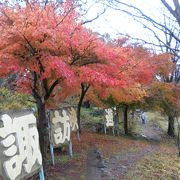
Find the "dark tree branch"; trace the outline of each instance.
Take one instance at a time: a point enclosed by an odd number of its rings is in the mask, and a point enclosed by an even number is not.
[[[43,78],[43,86],[47,95],[49,92],[48,85],[48,81],[46,77],[44,80]]]
[[[82,83],[81,82],[81,87],[83,94],[87,94],[86,93],[90,87],[90,84]]]
[[[132,5],[122,2],[118,0],[115,0],[115,2],[128,8],[130,8],[130,10],[124,10],[124,9],[112,6],[112,4],[108,5],[110,7],[116,10],[122,11],[123,12],[135,18],[134,20],[135,20],[141,23],[141,21],[140,20],[147,20],[145,21],[149,22],[155,27],[161,30],[164,29],[166,29],[169,34],[174,37],[175,40],[180,42],[179,36],[178,38],[176,35],[170,30],[172,29],[170,29],[163,24],[160,23],[153,19],[149,16],[143,13],[143,11],[136,7]],[[135,10],[137,13],[138,14],[134,13],[131,13]],[[137,19],[141,19],[139,20]]]
[[[169,11],[176,19],[180,27],[180,5],[178,0],[173,0],[174,6],[175,6],[175,10],[173,10],[171,6],[165,1],[167,0],[161,0],[161,1],[163,4]]]
[[[165,12],[162,13],[164,20],[162,23],[158,21],[144,13],[141,9],[130,4],[125,3],[120,0],[112,0],[110,4],[110,7],[116,10],[119,10],[125,13],[134,18],[134,20],[138,22],[139,23],[150,32],[151,32],[156,39],[157,43],[136,38],[133,38],[133,40],[137,40],[144,43],[145,44],[152,45],[156,47],[158,47],[161,52],[169,53],[173,55],[172,62],[176,64],[176,68],[175,71],[171,72],[170,77],[169,75],[168,82],[176,81],[175,82],[179,81],[180,74],[178,66],[178,63],[180,59],[180,49],[179,51],[180,45],[180,35],[179,26],[177,26],[177,22],[170,18],[172,17],[166,15]],[[175,11],[177,12],[179,10],[180,12],[180,6],[178,1],[174,0]],[[120,8],[118,8],[118,3],[120,6]],[[166,2],[165,0],[161,0],[161,1]],[[164,39],[162,36],[164,33]]]
[[[23,37],[28,44],[30,48],[32,55],[35,55],[36,51],[34,47],[32,46],[30,42],[25,36],[24,34]]]
[[[48,100],[48,99],[50,96],[55,87],[59,84],[59,79],[55,80],[51,86],[46,94],[44,99],[47,100]]]
[[[33,78],[34,78],[32,90],[32,94],[33,96],[36,100],[37,101],[41,99],[41,98],[37,92],[37,82],[38,78],[36,73],[35,70],[32,74]]]
[[[103,11],[97,14],[96,17],[93,18],[85,21],[82,23],[82,25],[93,22],[95,20],[96,20],[107,11],[106,10],[104,7]]]

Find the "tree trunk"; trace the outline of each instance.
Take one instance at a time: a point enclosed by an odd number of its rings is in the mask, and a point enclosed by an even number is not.
[[[180,158],[180,128],[178,123],[178,129],[177,142],[178,154]]]
[[[82,104],[84,96],[84,94],[82,93],[78,104],[77,113],[77,119],[79,131],[80,134],[81,132],[81,121],[80,117]]]
[[[77,119],[78,125],[79,131],[78,129],[79,133],[80,135],[81,133],[81,121],[80,117],[81,109],[84,97],[85,97],[85,95],[87,92],[90,86],[91,85],[88,85],[81,83],[81,93],[78,105],[77,112]]]
[[[167,134],[172,137],[174,137],[174,117],[173,116],[169,116],[168,119],[168,130]]]
[[[49,139],[48,132],[48,122],[46,116],[45,105],[46,104],[41,102],[43,101],[39,100],[37,104],[38,114],[38,129],[39,135],[40,149],[42,154],[43,162],[44,164],[45,162],[45,161],[47,153]]]
[[[177,124],[177,145],[179,157],[180,157],[180,126],[178,118],[176,116]]]
[[[116,106],[114,118],[114,122],[115,132],[119,137],[119,108],[120,107]]]
[[[30,72],[32,73],[33,81],[32,95],[36,101],[37,108],[38,112],[38,121],[37,126],[39,134],[39,139],[41,154],[42,154],[43,164],[46,164],[46,158],[49,142],[48,122],[46,115],[45,102],[49,99],[51,94],[56,86],[58,85],[59,81],[59,79],[57,79],[52,83],[50,87],[48,85],[48,79],[44,78],[46,79],[41,80],[42,75],[45,71],[43,65],[39,59],[39,56],[37,59],[39,67],[40,73],[41,74],[38,74],[34,71]],[[38,87],[40,88],[37,88]]]
[[[119,124],[119,108],[120,107],[116,106],[114,120],[114,124],[117,125]]]
[[[129,134],[128,129],[128,105],[125,105],[124,112],[124,132],[127,136],[128,132]]]

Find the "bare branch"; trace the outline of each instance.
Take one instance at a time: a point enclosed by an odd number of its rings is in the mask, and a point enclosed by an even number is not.
[[[180,27],[180,5],[178,0],[173,0],[175,8],[175,10],[173,10],[171,6],[165,1],[167,0],[161,0],[161,1],[164,5],[169,11],[176,19]]]
[[[93,18],[85,21],[82,23],[82,25],[92,22],[97,19],[103,14],[107,11],[106,10],[104,7],[103,11],[97,14],[96,17]]]

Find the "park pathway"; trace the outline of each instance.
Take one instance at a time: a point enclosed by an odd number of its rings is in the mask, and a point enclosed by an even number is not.
[[[93,150],[88,154],[87,167],[87,172],[86,179],[89,180],[127,180],[126,177],[126,176],[128,172],[133,166],[136,162],[137,162],[142,158],[156,151],[158,147],[158,144],[156,143],[151,142],[151,145],[143,149],[136,151],[131,149],[131,150],[119,153],[120,154],[112,155],[110,158],[107,162],[100,158],[99,157],[96,152],[98,150]]]
[[[107,166],[110,172],[112,178],[110,179],[117,180],[126,180],[126,176],[128,172],[133,166],[133,165],[144,157],[156,151],[158,147],[157,144],[151,143],[153,144],[148,147],[137,151],[131,150],[121,153],[115,156],[112,156],[109,161],[108,166]]]
[[[95,148],[89,152],[87,156],[87,171],[86,180],[99,180],[103,179],[101,177],[101,172],[99,168],[98,167],[101,162],[101,158],[99,152],[98,154],[97,148]]]
[[[113,155],[109,158],[108,162],[104,160],[103,160],[102,156],[96,148],[89,152],[87,162],[87,172],[86,179],[89,180],[130,180],[125,176],[127,175],[129,170],[135,165],[135,163],[142,159],[144,157],[153,153],[158,149],[158,145],[161,138],[162,132],[160,128],[152,123],[147,121],[145,125],[140,122],[139,121],[138,125],[141,129],[141,137],[148,140],[149,141],[149,145],[148,146],[141,149],[130,149],[128,150],[115,155]]]

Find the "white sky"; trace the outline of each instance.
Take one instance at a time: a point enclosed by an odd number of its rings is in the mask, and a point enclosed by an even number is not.
[[[96,20],[91,23],[87,24],[87,26],[95,31],[99,32],[101,34],[109,33],[113,38],[120,36],[118,35],[119,31],[121,33],[128,34],[133,37],[148,40],[154,38],[153,35],[143,28],[143,26],[134,21],[133,20],[133,19],[124,13],[120,12],[121,11],[116,11],[109,8],[107,11]],[[156,20],[160,21],[160,11],[162,7],[165,7],[161,4],[160,0],[124,0],[124,2],[129,3],[127,2],[131,3],[141,9],[146,14],[148,14],[155,17],[157,19]],[[90,19],[96,16],[97,12],[102,12],[103,10],[103,6],[99,4],[95,4],[89,11],[86,18]],[[93,4],[93,0],[89,0],[89,4]],[[172,3],[172,0],[167,1],[171,3]]]

